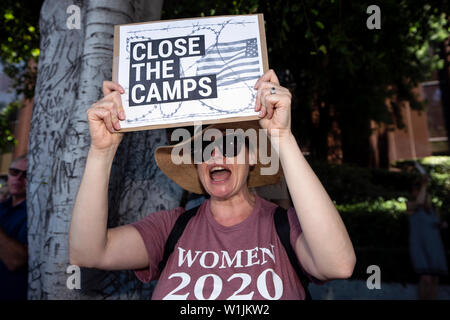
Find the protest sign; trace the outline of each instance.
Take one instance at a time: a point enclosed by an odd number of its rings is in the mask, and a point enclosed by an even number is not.
[[[114,42],[113,81],[118,82],[126,91],[121,96],[126,120],[119,122],[123,131],[130,131],[192,125],[196,122],[211,123],[250,120],[259,118],[254,110],[256,91],[253,87],[257,80],[268,68],[263,16],[258,14],[160,21],[115,26]]]

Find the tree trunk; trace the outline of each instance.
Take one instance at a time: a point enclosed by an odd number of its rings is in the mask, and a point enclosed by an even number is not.
[[[40,24],[41,36],[41,48],[29,145],[29,172],[27,196],[29,255],[29,299],[99,299],[146,298],[150,295],[151,287],[140,284],[131,271],[111,272],[83,269],[81,273],[81,290],[69,289],[66,284],[70,274],[65,272],[69,266],[68,251],[68,233],[73,205],[82,176],[90,143],[88,126],[85,111],[94,102],[100,98],[102,81],[111,79],[113,40],[113,25],[159,19],[162,1],[128,0],[88,0],[84,1],[56,0],[46,0],[42,8]],[[176,207],[181,199],[181,190],[158,170],[153,158],[154,148],[167,143],[164,129],[143,132],[126,134],[116,156],[111,174],[110,195],[109,226],[115,226],[135,221],[154,211]],[[81,29],[68,29],[66,22],[70,15],[65,11],[73,3],[81,9]]]

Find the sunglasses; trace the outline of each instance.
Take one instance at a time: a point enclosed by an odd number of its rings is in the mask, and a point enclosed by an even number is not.
[[[203,157],[203,161],[208,161],[212,156],[212,152],[217,148],[224,157],[231,158],[236,157],[240,152],[244,144],[249,148],[248,140],[245,136],[238,134],[228,134],[230,135],[225,135],[213,141],[201,141],[201,154]],[[200,150],[196,150],[195,147],[199,148],[194,141],[191,144],[191,154],[194,158],[197,157]],[[204,152],[207,147],[209,147],[210,152]],[[196,143],[199,144],[199,142]]]
[[[26,174],[27,174],[26,170],[22,170],[15,168],[9,168],[9,175],[12,176],[16,177],[20,175],[21,175],[25,178],[26,178]]]

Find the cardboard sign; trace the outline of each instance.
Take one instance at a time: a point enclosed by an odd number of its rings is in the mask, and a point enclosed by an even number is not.
[[[200,120],[204,123],[231,122],[259,119],[254,109],[257,91],[252,88],[257,80],[268,68],[263,15],[249,15],[226,16],[151,22],[115,26],[114,41],[113,81],[118,82],[126,91],[121,97],[127,120],[119,122],[123,131],[131,131],[191,125]]]

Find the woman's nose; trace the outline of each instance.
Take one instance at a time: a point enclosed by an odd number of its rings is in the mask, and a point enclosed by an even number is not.
[[[211,154],[211,158],[209,159],[214,160],[215,160],[223,158],[222,152],[221,154],[219,147],[215,146],[212,151]]]

